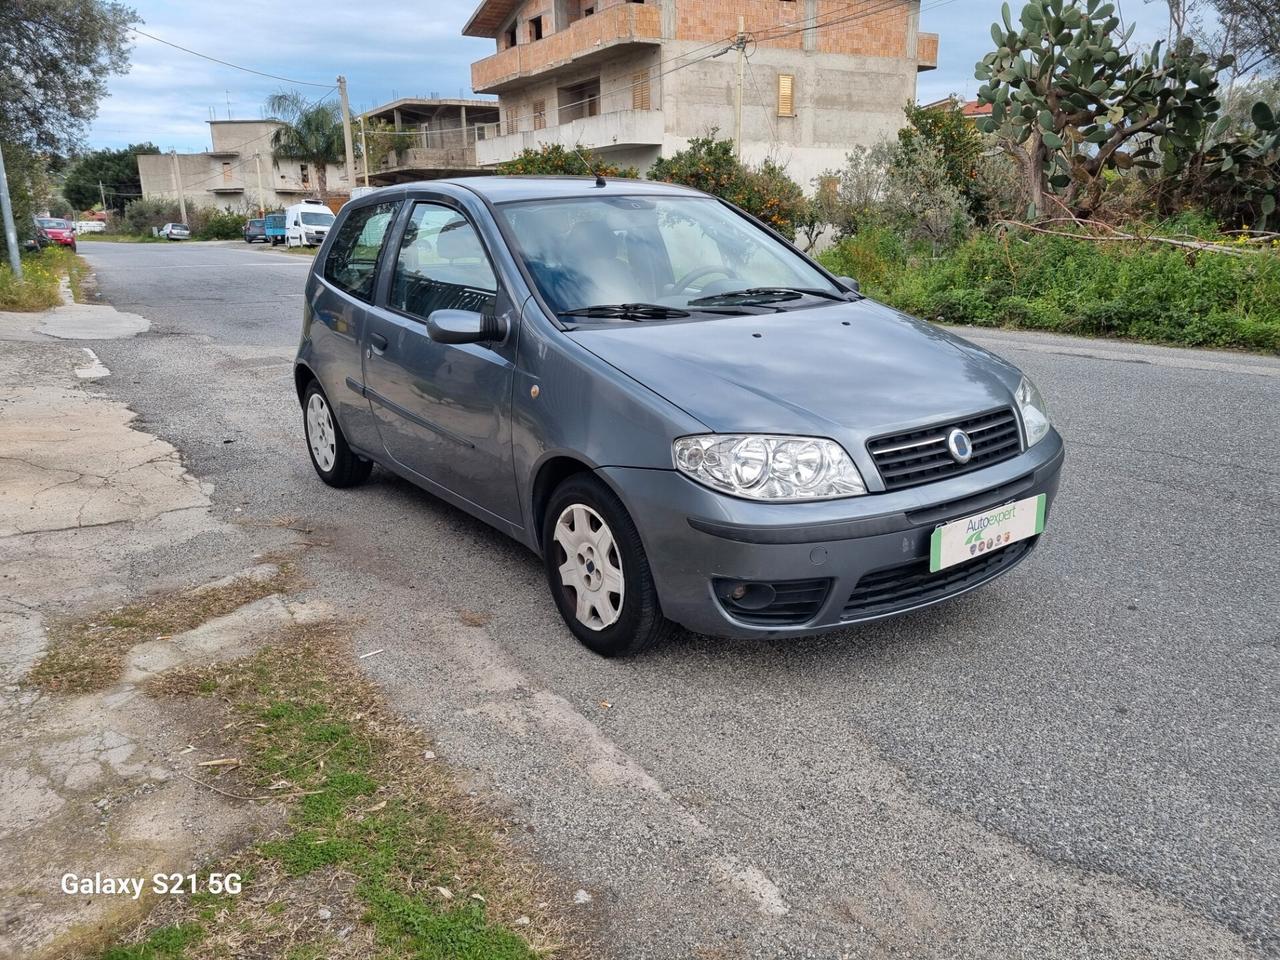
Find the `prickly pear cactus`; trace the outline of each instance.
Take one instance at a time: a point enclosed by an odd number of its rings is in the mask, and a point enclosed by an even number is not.
[[[991,105],[993,115],[980,123],[981,130],[994,135],[1024,169],[1035,214],[1044,215],[1056,194],[1072,212],[1088,211],[1098,200],[1107,170],[1162,169],[1165,174],[1177,173],[1199,146],[1204,131],[1220,114],[1217,73],[1231,61],[1212,59],[1185,40],[1172,49],[1158,43],[1144,53],[1125,49],[1134,27],[1122,32],[1114,3],[1091,0],[1029,0],[1015,25],[1008,2],[1003,5],[1002,22],[991,25],[995,49],[976,66],[979,102]]]

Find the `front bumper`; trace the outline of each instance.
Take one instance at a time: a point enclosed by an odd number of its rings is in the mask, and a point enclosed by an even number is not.
[[[727,637],[781,637],[813,634],[930,605],[974,589],[1008,571],[1029,553],[1035,541],[1012,545],[988,556],[988,562],[965,565],[925,578],[916,575],[921,561],[927,564],[931,534],[938,525],[1012,501],[1045,494],[1051,511],[1065,452],[1060,436],[1053,430],[1043,441],[1019,456],[986,469],[902,491],[807,504],[763,504],[725,496],[697,484],[676,471],[607,467],[599,471],[622,497],[639,529],[665,615],[694,632]],[[759,623],[729,613],[717,592],[717,581],[764,583],[806,582],[810,597],[822,594],[810,617],[792,624]]]

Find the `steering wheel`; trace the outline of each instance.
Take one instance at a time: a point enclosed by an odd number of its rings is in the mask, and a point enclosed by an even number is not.
[[[736,274],[724,267],[712,265],[694,269],[675,282],[672,289],[672,294],[679,294],[685,292],[692,283],[706,276],[718,273],[723,275],[727,278],[736,279]]]

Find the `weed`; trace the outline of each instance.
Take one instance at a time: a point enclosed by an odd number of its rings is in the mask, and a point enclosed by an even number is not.
[[[103,689],[119,677],[124,655],[136,644],[180,633],[227,614],[249,602],[286,590],[292,581],[291,568],[284,566],[272,576],[265,578],[242,577],[224,585],[166,595],[85,619],[54,624],[50,631],[50,645],[44,656],[29,674],[29,682],[49,691],[80,693]]]

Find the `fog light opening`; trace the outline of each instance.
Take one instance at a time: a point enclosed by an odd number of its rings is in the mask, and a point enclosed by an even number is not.
[[[776,600],[776,590],[772,585],[763,583],[737,582],[730,585],[727,597],[734,606],[739,609],[753,611],[765,609]]]

